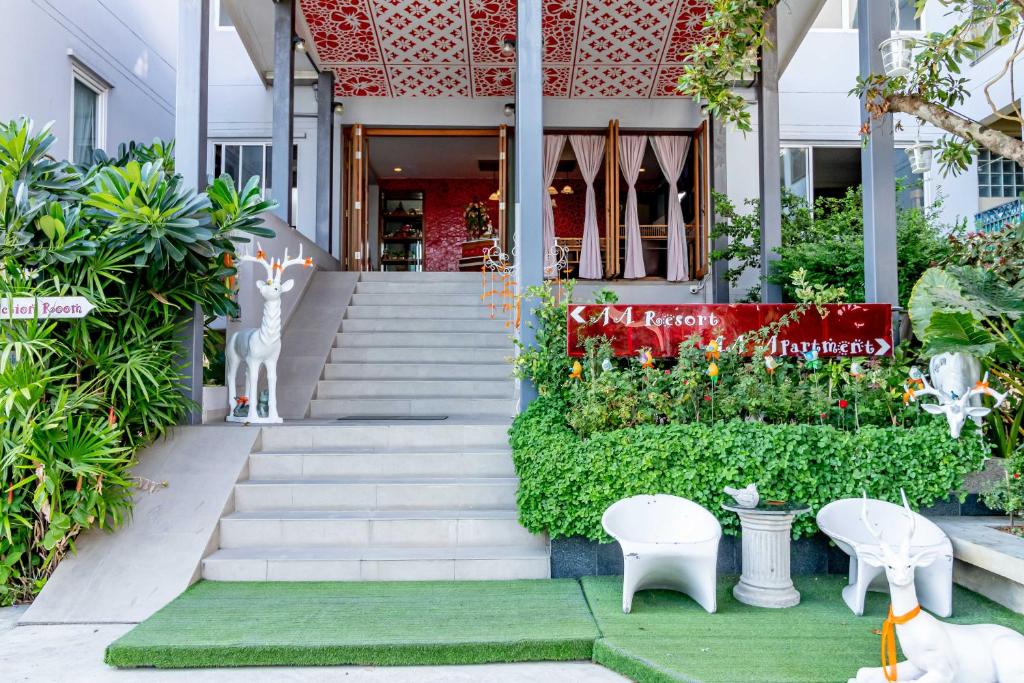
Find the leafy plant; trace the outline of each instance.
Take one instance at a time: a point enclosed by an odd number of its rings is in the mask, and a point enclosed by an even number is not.
[[[1024,480],[1022,480],[1020,470],[1007,472],[1002,480],[991,487],[982,494],[982,500],[987,507],[1000,511],[1009,516],[1009,524],[1012,531],[1015,527],[1015,519],[1024,513]]]
[[[239,193],[230,177],[219,178],[202,194],[189,190],[173,172],[172,143],[122,146],[116,159],[96,153],[93,164],[75,166],[48,156],[55,141],[47,127],[36,134],[26,119],[0,124],[0,296],[83,296],[96,307],[86,318],[70,320],[0,320],[0,604],[31,599],[84,528],[115,528],[130,511],[132,485],[127,471],[138,449],[152,442],[193,408],[183,393],[179,331],[197,307],[214,316],[238,312],[225,280],[236,272],[225,264],[245,235],[274,235],[261,225],[260,214],[272,206],[260,194],[258,179],[251,179]]]
[[[735,419],[726,421],[660,425],[651,424],[594,433],[584,441],[565,422],[564,406],[547,396],[536,401],[516,419],[509,434],[519,483],[517,502],[521,523],[533,532],[547,531],[552,537],[581,535],[594,540],[608,540],[601,526],[601,514],[616,500],[636,494],[666,493],[692,499],[717,515],[729,535],[739,531],[735,516],[722,510],[719,503],[726,502],[723,486],[743,486],[753,481],[766,498],[804,502],[815,511],[834,499],[860,496],[862,490],[875,497],[898,502],[901,486],[914,505],[924,506],[943,499],[962,486],[963,475],[981,467],[984,452],[976,429],[950,440],[946,426],[933,421],[916,428],[869,426],[853,431],[813,424],[771,424]],[[811,514],[796,519],[794,537],[809,536],[817,531]]]

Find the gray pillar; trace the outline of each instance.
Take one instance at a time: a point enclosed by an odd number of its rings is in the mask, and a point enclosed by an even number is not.
[[[714,191],[723,194],[727,194],[727,165],[726,128],[721,121],[712,117],[708,120],[711,127],[711,151],[712,161],[711,184]],[[725,275],[728,268],[728,260],[716,260],[711,263],[712,275],[712,291],[714,303],[730,303],[730,287]],[[723,236],[715,239],[712,245],[712,250],[725,250],[728,246],[728,238]],[[712,219],[713,225],[717,224],[720,218],[717,212],[717,207],[712,205]]]
[[[765,36],[770,47],[762,47],[760,80],[758,98],[758,124],[760,148],[760,208],[761,230],[761,301],[767,303],[782,302],[781,286],[767,282],[772,262],[779,258],[777,250],[781,245],[781,192],[778,73],[777,36],[777,23],[778,11],[776,6],[765,14]]]
[[[274,77],[272,91],[273,106],[272,121],[272,169],[271,174],[272,186],[271,197],[279,203],[275,212],[286,223],[291,224],[291,192],[294,94],[293,89],[294,61],[294,0],[274,0]]]
[[[873,123],[868,142],[861,152],[863,199],[865,278],[865,301],[898,305],[897,259],[896,254],[896,225],[893,124],[891,114]],[[883,73],[879,44],[891,35],[892,10],[889,0],[861,0],[859,7],[859,43],[860,75],[865,76]],[[870,117],[863,105],[861,109],[861,123],[870,123]]]
[[[515,130],[515,195],[516,199],[514,232],[515,244],[518,249],[516,279],[520,293],[525,292],[526,287],[543,283],[542,198],[545,190],[542,176],[543,148],[542,77],[541,65],[543,45],[541,27],[541,2],[521,1],[517,7],[517,44]],[[536,318],[529,313],[530,302],[524,300],[519,335],[522,344],[529,346],[534,345]],[[521,386],[521,407],[523,408],[536,397],[536,388],[524,381]]]
[[[202,191],[207,185],[207,126],[209,34],[209,0],[180,0],[178,18],[178,44],[176,74],[175,115],[175,171],[182,175],[187,186]],[[196,306],[179,334],[182,342],[183,390],[195,403],[197,407],[186,417],[189,424],[200,424],[202,419],[203,347],[204,318],[201,308]]]
[[[319,72],[317,90],[317,164],[316,187],[316,242],[321,248],[330,253],[331,249],[331,233],[333,210],[333,185],[334,113],[333,109],[334,99],[334,73],[330,71]]]

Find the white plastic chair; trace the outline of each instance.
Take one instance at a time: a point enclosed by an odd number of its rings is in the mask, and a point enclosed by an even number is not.
[[[862,498],[838,499],[819,510],[816,518],[819,528],[827,535],[850,557],[848,585],[842,591],[843,599],[856,615],[863,615],[866,591],[889,592],[883,568],[872,566],[858,559],[857,548],[864,546],[878,547],[878,541],[872,537],[861,516],[865,502]],[[935,549],[939,557],[930,565],[915,570],[915,585],[920,605],[939,617],[948,617],[952,615],[953,553],[950,539],[937,525],[918,513],[911,513],[917,518],[911,543],[911,555],[927,549]],[[897,545],[907,536],[910,522],[905,509],[899,505],[875,499],[867,499],[868,520],[887,543]]]
[[[623,611],[629,614],[634,593],[640,589],[659,588],[675,590],[689,595],[709,613],[716,612],[716,574],[718,547],[722,532],[718,520],[703,507],[689,500],[670,495],[636,495],[616,502],[605,511],[601,521],[605,531],[620,543],[624,560]]]

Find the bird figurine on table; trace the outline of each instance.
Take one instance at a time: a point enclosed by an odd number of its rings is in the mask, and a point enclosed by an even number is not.
[[[757,489],[756,484],[752,483],[741,489],[726,486],[723,491],[732,497],[736,502],[739,507],[748,508],[752,508],[756,507],[760,499]]]

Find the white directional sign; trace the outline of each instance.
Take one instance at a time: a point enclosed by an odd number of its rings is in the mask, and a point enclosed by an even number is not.
[[[73,319],[85,317],[94,307],[86,298],[77,296],[67,297],[0,297],[0,319]]]

